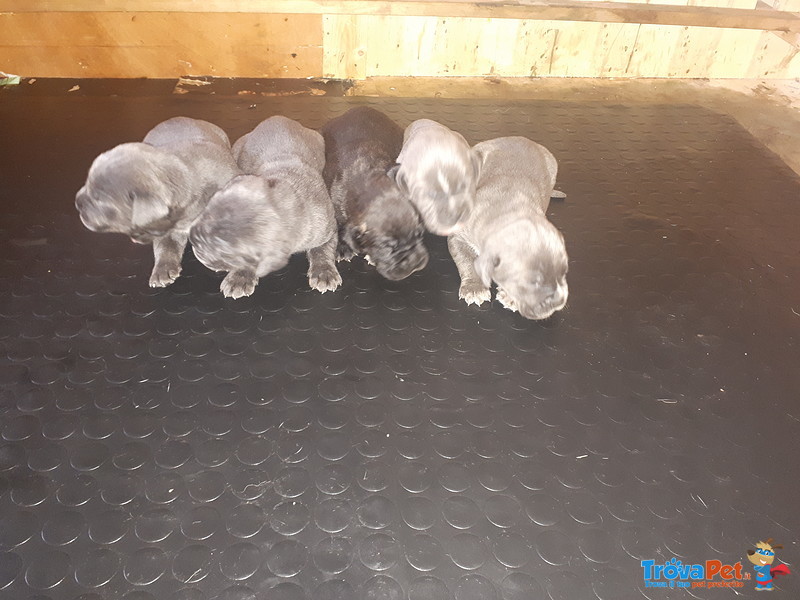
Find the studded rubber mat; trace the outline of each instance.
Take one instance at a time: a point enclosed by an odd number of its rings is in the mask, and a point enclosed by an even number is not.
[[[2,196],[0,275],[0,599],[245,600],[557,600],[755,596],[755,574],[746,551],[773,537],[777,558],[794,572],[774,580],[776,597],[798,597],[798,511],[800,264],[798,249],[800,178],[728,117],[690,105],[622,105],[541,101],[526,102],[213,95],[88,96],[0,92]],[[147,288],[152,251],[116,235],[92,233],[82,228],[72,202],[94,156],[118,143],[140,139],[156,122],[180,114],[212,120],[235,138],[271,114],[282,113],[315,128],[359,102],[376,106],[404,125],[416,118],[432,117],[462,132],[472,142],[515,133],[545,144],[560,161],[559,186],[569,197],[550,206],[551,219],[565,234],[570,255],[570,300],[567,309],[545,322],[528,322],[496,304],[469,308],[457,299],[458,279],[442,239],[430,239],[432,259],[426,270],[393,284],[360,261],[342,265],[343,288],[323,296],[307,288],[304,256],[262,281],[251,298],[227,301],[218,291],[220,279],[186,253],[182,278],[164,291]],[[739,577],[647,577],[642,561],[657,565],[742,565]]]

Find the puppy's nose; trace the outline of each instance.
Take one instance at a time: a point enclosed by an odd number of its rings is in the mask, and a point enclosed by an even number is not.
[[[145,244],[149,243],[150,239],[149,235],[143,232],[134,232],[129,235],[132,241],[138,244]]]
[[[429,257],[427,252],[420,252],[415,256],[416,260],[413,264],[412,272],[415,272],[424,269],[428,262]]]
[[[75,201],[75,205],[78,210],[82,212],[88,207],[89,201],[85,193],[77,193]]]

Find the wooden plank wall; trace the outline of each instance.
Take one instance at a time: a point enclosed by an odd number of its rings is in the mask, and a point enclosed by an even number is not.
[[[754,30],[641,24],[458,18],[326,15],[322,18],[325,38],[323,71],[326,77],[359,79],[374,76],[454,76],[473,75],[525,77],[631,77],[687,78],[800,78],[800,58],[798,48],[773,33]],[[730,4],[744,8],[742,0],[731,0]]]
[[[454,17],[329,14],[271,14],[256,12],[55,12],[0,12],[0,70],[29,77],[135,77],[172,78],[184,75],[210,75],[230,77],[300,77],[361,78],[373,76],[471,76],[757,78],[800,78],[800,59],[796,36],[757,30],[639,24]],[[758,0],[658,0],[659,4],[697,5],[752,9]],[[799,12],[800,0],[769,0],[776,9]]]
[[[33,77],[126,77],[173,78],[185,75],[206,75],[228,77],[274,77],[297,78],[321,76],[322,58],[322,16],[317,14],[211,13],[177,12],[22,12],[0,14],[0,71]]]

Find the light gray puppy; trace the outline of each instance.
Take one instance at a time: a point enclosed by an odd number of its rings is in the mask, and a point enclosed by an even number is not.
[[[462,135],[432,120],[422,119],[411,123],[405,130],[403,147],[397,159],[398,166],[390,172],[401,190],[408,195],[420,214],[427,229],[439,235],[449,235],[455,231],[461,221],[470,211],[474,203],[475,191],[480,171],[480,162]]]
[[[544,319],[565,306],[568,295],[567,280],[568,258],[562,234],[547,219],[545,213],[551,197],[564,196],[553,192],[557,171],[557,161],[547,149],[523,137],[505,137],[476,144],[473,149],[482,161],[481,174],[474,207],[458,232],[448,238],[448,246],[462,279],[458,295],[469,304],[480,304],[491,299],[490,287],[493,280],[498,284],[497,298],[503,305],[529,319]]]
[[[252,294],[260,278],[283,267],[293,253],[306,251],[309,262],[308,279],[311,287],[321,292],[335,290],[342,281],[335,262],[338,237],[333,205],[322,177],[325,158],[324,140],[320,134],[284,116],[273,116],[264,121],[234,144],[233,153],[240,168],[245,174],[235,178],[212,198],[204,212],[192,228],[190,237],[195,255],[209,269],[228,272],[221,284],[221,290],[226,297],[238,298]]]
[[[85,184],[77,193],[75,203],[83,223],[91,231],[124,233],[138,244],[153,244],[155,260],[149,283],[153,287],[164,287],[172,283],[181,273],[181,261],[191,226],[214,193],[238,173],[227,136],[223,130],[208,122],[182,117],[176,117],[160,123],[147,134],[142,142],[121,144],[97,157],[92,164]]]

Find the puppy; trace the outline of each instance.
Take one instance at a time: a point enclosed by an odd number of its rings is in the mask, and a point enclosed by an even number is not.
[[[368,107],[357,107],[330,121],[320,130],[325,140],[326,152],[326,164],[323,175],[336,210],[339,233],[339,259],[348,259],[355,254],[366,255],[381,275],[390,280],[400,280],[425,267],[429,257],[422,240],[424,229],[412,204],[387,174],[401,148],[403,136],[403,130],[383,113]]]
[[[77,193],[75,203],[83,223],[91,231],[125,233],[136,243],[153,245],[155,260],[149,283],[153,287],[164,287],[172,283],[181,273],[181,261],[191,226],[216,190],[226,184],[239,171],[232,156],[228,138],[222,129],[208,122],[182,117],[176,117],[160,123],[147,134],[142,142],[121,144],[97,157],[91,166],[86,183]]]
[[[568,258],[562,234],[544,216],[556,183],[557,163],[551,153],[543,147],[523,137],[505,137],[476,144],[473,149],[482,162],[481,175],[474,206],[458,233],[448,237],[448,246],[462,279],[458,295],[469,304],[478,304],[491,299],[490,285],[493,279],[498,285],[497,298],[503,305],[529,319],[544,319],[565,306],[568,295],[567,280]]]
[[[238,298],[252,294],[259,278],[284,267],[293,253],[306,251],[309,262],[308,279],[311,287],[321,292],[335,290],[342,282],[335,264],[335,257],[338,238],[333,206],[322,178],[325,155],[323,138],[320,134],[282,116],[274,116],[264,121],[234,144],[233,155],[244,174],[233,179],[228,185],[213,196],[206,209],[191,229],[190,237],[195,255],[202,264],[213,270],[228,272],[221,284],[221,290],[226,297]]]
[[[391,173],[400,189],[409,196],[422,217],[424,223],[428,230],[439,235],[448,235],[454,233],[460,222],[470,211],[474,203],[475,192],[480,170],[480,162],[470,148],[463,136],[432,120],[422,119],[413,122],[406,128],[402,150],[397,159],[398,166]]]

